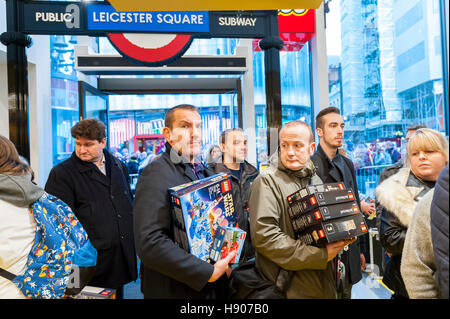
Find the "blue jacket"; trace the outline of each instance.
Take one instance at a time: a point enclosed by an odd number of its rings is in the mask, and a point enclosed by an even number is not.
[[[433,248],[435,259],[437,279],[441,297],[448,299],[449,297],[449,232],[449,166],[447,165],[441,173],[436,183],[430,210],[431,218],[431,229]]]

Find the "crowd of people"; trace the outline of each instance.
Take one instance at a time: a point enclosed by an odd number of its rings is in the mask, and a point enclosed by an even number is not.
[[[231,280],[239,267],[229,264],[236,254],[231,254],[213,264],[199,259],[175,243],[169,188],[224,172],[230,174],[235,211],[240,227],[248,233],[239,265],[251,261],[262,279],[276,284],[282,275],[285,283],[282,293],[284,298],[293,299],[319,298],[336,299],[350,299],[353,285],[360,281],[366,265],[368,241],[367,235],[342,240],[319,247],[306,244],[296,237],[287,212],[289,195],[308,185],[341,182],[354,191],[358,206],[365,215],[373,215],[376,211],[381,243],[390,256],[382,281],[394,292],[393,298],[448,298],[448,142],[439,132],[424,127],[409,131],[405,156],[401,158],[387,141],[385,150],[374,147],[368,157],[378,163],[389,160],[392,165],[384,170],[376,191],[375,203],[359,199],[355,149],[352,160],[342,150],[344,138],[344,122],[337,107],[322,109],[316,117],[316,132],[320,142],[316,145],[311,127],[303,121],[291,121],[281,127],[278,138],[279,150],[270,156],[268,168],[261,172],[247,161],[247,139],[242,129],[230,129],[221,133],[219,145],[210,147],[202,159],[202,121],[196,106],[182,104],[166,111],[163,133],[166,143],[162,152],[144,163],[151,156],[106,151],[106,127],[97,119],[86,119],[77,123],[71,130],[76,145],[72,156],[52,169],[44,189],[34,184],[31,168],[19,158],[14,146],[7,138],[0,138],[0,298],[25,298],[19,288],[1,276],[3,270],[18,274],[24,271],[34,225],[32,215],[25,213],[31,202],[46,192],[55,196],[68,204],[85,229],[98,254],[95,274],[88,285],[117,289],[117,298],[123,298],[123,285],[141,278],[141,290],[145,298],[174,298],[217,299],[228,298]],[[134,195],[131,191],[129,173],[137,167],[139,175]],[[140,261],[139,271],[136,256]]]

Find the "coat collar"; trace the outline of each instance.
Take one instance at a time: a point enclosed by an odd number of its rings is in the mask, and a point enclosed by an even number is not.
[[[259,173],[257,169],[252,165],[246,161],[245,160],[242,166],[241,165],[242,169],[241,181],[243,184],[245,180],[249,177],[255,176]],[[223,172],[229,174],[233,178],[238,179],[231,172],[229,168],[222,162],[219,162],[215,163],[211,163],[208,167],[213,171],[217,173]]]
[[[319,144],[315,153],[312,157],[319,176],[330,176],[334,181],[339,182],[341,181],[341,177],[338,172],[337,170],[333,170],[330,168],[334,165],[319,143]],[[336,155],[337,156],[341,156],[338,151]]]
[[[194,172],[192,168],[191,163],[187,163],[185,158],[184,158],[176,152],[168,142],[166,142],[165,146],[166,150],[164,154],[165,154],[166,158],[170,161],[177,167],[182,170],[183,174],[189,178],[192,181],[198,180],[198,179]]]
[[[83,161],[77,157],[75,152],[73,152],[71,158],[80,173],[84,173],[88,175],[91,179],[95,180],[107,186],[111,185],[110,184],[110,179],[102,173],[94,163]],[[109,154],[106,150],[102,150],[105,157],[106,165],[108,172],[108,166],[111,165],[111,157],[110,159]],[[114,165],[117,166],[117,163]]]
[[[376,188],[375,193],[377,201],[396,217],[403,226],[408,227],[410,221],[414,210],[417,204],[417,196],[423,191],[425,187],[424,185],[410,186],[407,185],[411,173],[410,168],[406,167],[399,170],[399,172],[391,176],[385,180]]]

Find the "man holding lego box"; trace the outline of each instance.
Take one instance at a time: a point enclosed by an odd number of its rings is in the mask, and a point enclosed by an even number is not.
[[[308,245],[296,238],[288,212],[288,196],[310,184],[323,184],[315,173],[315,169],[310,159],[315,147],[312,132],[309,125],[300,121],[292,121],[282,127],[279,134],[279,152],[271,157],[271,165],[256,179],[252,185],[249,198],[250,218],[250,227],[253,244],[256,250],[256,265],[263,278],[275,282],[279,273],[283,273],[290,282],[287,286],[286,297],[290,299],[327,298],[331,299],[336,298],[336,291],[331,260],[348,244],[354,240],[343,240],[328,244],[322,248]],[[281,272],[282,268],[290,272]]]
[[[178,105],[168,110],[165,116],[165,125],[163,132],[166,141],[165,152],[144,169],[137,183],[134,207],[134,223],[136,250],[141,262],[141,284],[144,298],[178,298],[209,299],[218,297],[217,281],[228,269],[228,263],[234,257],[235,253],[229,255],[213,265],[198,258],[182,249],[174,240],[174,231],[168,189],[181,184],[214,175],[195,158],[200,154],[202,141],[202,122],[197,108],[191,105]]]

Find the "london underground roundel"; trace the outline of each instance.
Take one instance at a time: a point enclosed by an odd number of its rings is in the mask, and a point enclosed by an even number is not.
[[[128,33],[108,33],[107,36],[114,47],[124,56],[133,60],[135,63],[142,64],[149,66],[158,66],[165,65],[175,60],[185,53],[192,41],[192,35],[186,34],[150,34]]]

